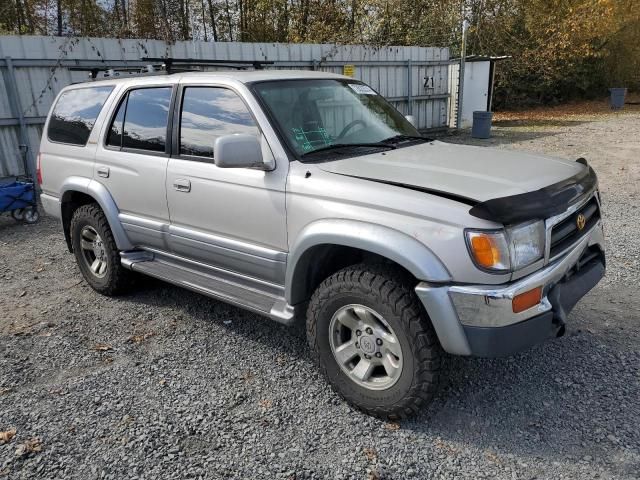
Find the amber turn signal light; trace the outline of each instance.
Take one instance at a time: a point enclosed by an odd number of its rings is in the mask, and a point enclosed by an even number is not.
[[[518,295],[513,298],[512,303],[512,309],[514,313],[519,313],[528,309],[540,303],[542,296],[542,287],[540,286],[535,288]]]

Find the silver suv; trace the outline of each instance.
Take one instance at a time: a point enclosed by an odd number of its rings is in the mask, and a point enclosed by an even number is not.
[[[99,293],[113,295],[126,291],[136,273],[153,276],[288,324],[305,320],[309,346],[328,382],[350,403],[368,413],[392,419],[403,418],[417,411],[431,399],[440,380],[442,353],[471,356],[508,355],[563,333],[570,309],[605,275],[604,241],[596,175],[583,158],[574,162],[521,153],[443,143],[422,137],[413,125],[370,87],[351,78],[319,72],[287,71],[246,71],[157,75],[94,81],[66,87],[58,96],[44,128],[38,170],[45,210],[61,219],[66,242],[88,284]]]

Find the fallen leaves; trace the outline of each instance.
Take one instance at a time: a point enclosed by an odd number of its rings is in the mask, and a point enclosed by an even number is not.
[[[15,452],[15,456],[22,457],[34,453],[39,453],[42,449],[42,445],[41,441],[38,437],[34,437],[25,441],[24,443],[20,444]]]
[[[271,408],[273,404],[271,400],[265,399],[263,399],[259,401],[259,403],[260,407],[266,410],[267,409]]]
[[[94,345],[93,350],[100,352],[112,351],[113,349],[113,347],[109,345],[105,344],[97,343],[99,344]]]
[[[384,428],[390,431],[396,431],[400,429],[400,424],[396,422],[389,422],[384,425]]]
[[[621,112],[611,110],[608,99],[585,100],[552,106],[544,106],[522,110],[502,111],[494,113],[494,124],[498,125],[508,122],[518,122],[523,124],[530,123],[543,122],[572,119],[577,121],[584,120],[593,120],[599,117],[604,117],[637,110],[636,106],[625,106],[625,110]],[[637,96],[632,97],[630,94],[629,99],[634,100]]]
[[[0,389],[0,396],[8,394],[12,392],[14,390],[10,387],[3,387],[1,388]]]
[[[490,451],[485,452],[485,455],[488,461],[500,465],[504,464],[503,463],[502,461],[495,452],[488,450]]]
[[[132,343],[138,344],[151,337],[154,336],[154,333],[149,332],[147,333],[132,334],[127,340],[127,342]]]
[[[363,449],[363,453],[369,462],[375,462],[377,459],[377,453],[375,449],[366,447]]]
[[[439,437],[434,441],[434,446],[438,449],[445,452],[446,454],[451,455],[455,455],[459,453],[459,449],[443,440]]]
[[[130,337],[129,337],[128,341],[132,343],[136,343],[136,344],[140,343],[145,340],[145,335],[143,334],[136,334],[138,335],[133,335]]]
[[[367,480],[381,480],[381,476],[378,470],[374,469],[370,471],[369,472],[367,476]]]
[[[0,431],[0,444],[4,444],[9,442],[15,436],[17,432],[15,428],[11,428],[11,429],[4,431]]]

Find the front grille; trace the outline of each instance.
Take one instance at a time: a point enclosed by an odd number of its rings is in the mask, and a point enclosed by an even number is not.
[[[552,227],[551,233],[550,250],[550,258],[553,258],[574,244],[596,224],[600,218],[600,212],[595,195],[582,207],[568,217]],[[584,215],[586,222],[583,229],[579,230],[577,224],[577,219],[580,214]]]

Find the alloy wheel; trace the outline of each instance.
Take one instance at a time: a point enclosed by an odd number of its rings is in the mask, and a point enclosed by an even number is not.
[[[365,388],[375,390],[384,390],[390,388],[400,377],[402,371],[403,361],[402,349],[398,338],[393,330],[383,317],[371,308],[357,304],[351,304],[342,307],[336,311],[330,322],[330,346],[335,359],[342,370],[352,381]]]

